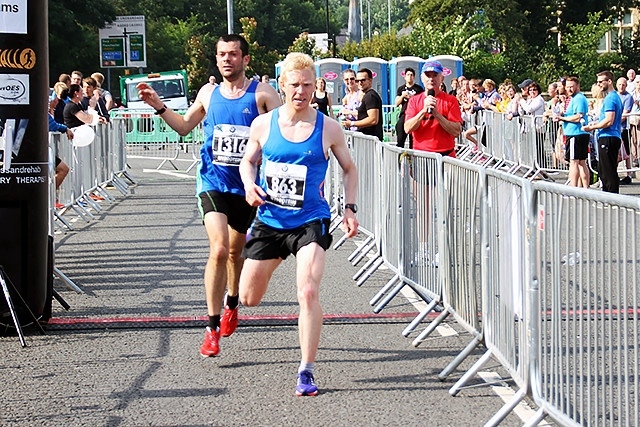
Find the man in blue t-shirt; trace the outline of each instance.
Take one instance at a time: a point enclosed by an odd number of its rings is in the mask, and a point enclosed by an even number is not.
[[[590,137],[588,132],[584,131],[581,127],[584,122],[588,112],[588,102],[586,98],[580,91],[580,84],[577,77],[570,77],[566,79],[566,90],[571,99],[566,111],[563,115],[553,115],[553,121],[562,121],[566,144],[565,158],[569,163],[569,185],[580,187],[589,188],[589,170],[586,162],[588,154],[588,150]]]
[[[597,123],[586,125],[582,127],[583,130],[589,132],[593,130],[597,130],[596,134],[598,146],[598,158],[599,156],[598,168],[603,191],[615,193],[619,193],[619,179],[617,174],[618,154],[621,143],[621,131],[623,108],[622,101],[614,89],[613,82],[613,74],[609,71],[604,71],[597,74],[597,83],[606,96],[604,100],[599,119]]]

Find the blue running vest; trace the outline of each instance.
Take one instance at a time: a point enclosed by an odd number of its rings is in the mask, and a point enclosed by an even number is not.
[[[239,165],[246,148],[251,123],[259,114],[255,93],[258,83],[255,81],[251,81],[244,95],[240,98],[230,99],[226,98],[221,94],[220,86],[216,86],[212,93],[206,118],[203,125],[205,140],[200,152],[201,160],[199,167],[196,188],[196,194],[211,190],[245,196],[244,187],[239,172]]]
[[[266,203],[258,208],[258,218],[265,224],[276,229],[294,229],[317,219],[330,218],[330,209],[324,194],[324,184],[328,163],[324,153],[322,140],[324,117],[322,113],[316,111],[316,120],[314,129],[309,138],[301,142],[291,142],[283,137],[278,126],[279,108],[272,112],[269,135],[262,149],[262,162],[260,170],[260,184],[267,194]]]

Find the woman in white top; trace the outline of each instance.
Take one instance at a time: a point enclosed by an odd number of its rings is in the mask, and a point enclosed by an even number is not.
[[[634,168],[638,166],[638,160],[640,157],[640,84],[635,84],[634,91],[632,92],[634,104],[629,117],[630,131],[632,141],[630,149]]]
[[[348,69],[343,72],[346,93],[342,101],[343,107],[339,113],[340,118],[339,123],[343,119],[355,121],[357,117],[357,110],[360,105],[363,93],[359,90],[355,80],[356,74],[354,70]],[[358,127],[352,126],[349,130],[355,131]]]
[[[545,101],[541,93],[541,88],[539,84],[533,81],[528,88],[528,98],[519,100],[519,105],[526,115],[531,115],[535,117],[534,121],[536,133],[536,157],[537,167],[544,168],[548,166],[547,156],[545,155],[544,144],[544,139],[546,134],[544,126],[543,115],[545,111],[546,105]],[[550,152],[554,151],[552,148]]]
[[[532,115],[538,117],[543,115],[545,111],[545,102],[541,92],[541,88],[539,84],[533,81],[528,88],[528,97],[525,99],[521,99],[519,103],[523,111],[528,115]]]

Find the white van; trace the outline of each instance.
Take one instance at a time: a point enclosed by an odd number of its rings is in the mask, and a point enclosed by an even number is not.
[[[167,107],[173,110],[186,110],[189,105],[189,95],[187,81],[187,76],[184,70],[135,75],[124,76],[120,78],[120,86],[123,105],[129,109],[151,109],[151,107],[143,102],[139,97],[139,92],[136,87],[139,83],[144,82],[148,84],[156,91]]]

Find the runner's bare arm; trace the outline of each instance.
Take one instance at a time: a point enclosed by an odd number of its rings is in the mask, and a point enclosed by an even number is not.
[[[281,101],[280,97],[275,89],[269,84],[260,82],[256,91],[256,100],[260,114],[263,114],[276,108],[281,106]]]
[[[259,166],[261,161],[263,140],[260,138],[265,138],[269,131],[270,114],[258,116],[251,125],[249,138],[240,166],[240,173],[245,189],[245,196],[247,203],[253,206],[259,206],[263,204],[267,194],[255,183]]]
[[[338,122],[331,120],[325,120],[323,135],[326,147],[331,150],[333,154],[336,158],[343,172],[343,183],[345,191],[345,204],[352,204],[356,203],[358,180],[357,169],[351,155],[344,138],[344,134]],[[358,231],[358,222],[354,213],[349,209],[345,209],[343,221],[344,230],[347,238],[354,237]]]
[[[213,88],[211,85],[204,85],[200,90],[194,102],[183,116],[169,109],[168,109],[160,115],[165,122],[180,135],[185,136],[195,128],[202,120],[206,114],[206,110],[205,105],[208,105]],[[139,98],[156,110],[160,110],[165,107],[163,102],[153,88],[146,83],[140,83],[136,86],[139,90]]]

